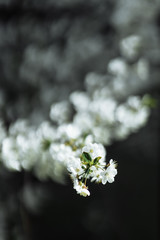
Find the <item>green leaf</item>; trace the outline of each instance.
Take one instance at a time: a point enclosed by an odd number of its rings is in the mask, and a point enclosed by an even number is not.
[[[96,157],[94,160],[94,164],[96,165],[102,157]]]
[[[92,160],[92,159],[89,153],[85,152],[83,152],[82,155],[82,160],[87,163],[91,162]]]

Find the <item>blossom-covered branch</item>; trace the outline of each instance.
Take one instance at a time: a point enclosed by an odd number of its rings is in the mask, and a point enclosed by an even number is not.
[[[106,74],[88,73],[85,80],[86,91],[75,91],[70,94],[69,99],[53,103],[49,113],[51,121],[44,121],[38,126],[34,126],[24,119],[19,119],[10,125],[7,131],[1,119],[0,124],[0,158],[4,165],[10,170],[19,171],[23,169],[26,171],[33,171],[38,178],[42,179],[50,178],[61,183],[65,183],[65,177],[68,172],[73,182],[73,187],[79,195],[89,196],[90,194],[87,184],[88,181],[105,184],[108,182],[112,183],[117,173],[117,163],[112,159],[106,162],[106,147],[116,140],[122,140],[128,137],[132,133],[138,131],[138,129],[145,125],[150,114],[150,108],[155,104],[154,100],[147,94],[141,97],[133,95],[127,96],[125,91],[129,76],[137,76],[141,77],[143,82],[148,76],[148,67],[147,62],[139,59],[137,65],[127,63],[128,54],[125,58],[119,58],[111,60],[108,65]],[[125,55],[127,44],[130,46],[130,59],[138,55],[137,50],[141,41],[138,37],[132,36],[122,41],[121,48],[123,55]]]

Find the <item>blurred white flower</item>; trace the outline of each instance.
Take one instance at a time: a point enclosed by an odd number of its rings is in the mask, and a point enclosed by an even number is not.
[[[57,140],[57,132],[55,128],[47,121],[44,121],[44,123],[43,121],[37,129],[36,133],[37,137],[42,144],[45,144],[45,141],[48,141],[48,144],[56,140]]]
[[[94,94],[94,93],[97,89],[105,87],[106,83],[106,75],[102,75],[92,72],[91,72],[87,74],[85,78],[85,85],[88,93],[90,94]]]
[[[136,35],[132,35],[130,36],[129,36],[121,40],[120,45],[120,49],[123,56],[127,58],[133,60],[131,59],[135,59],[138,55],[140,51],[140,49],[142,45],[142,40],[140,36]]]
[[[108,72],[117,76],[121,76],[126,77],[128,76],[129,68],[129,67],[125,61],[125,60],[121,58],[118,58],[110,60],[110,62],[108,64],[107,68]]]
[[[17,146],[19,151],[19,155],[21,156],[21,166],[26,170],[31,170],[34,166],[38,162],[41,157],[41,147],[40,140],[37,136],[35,131],[30,131],[28,134],[28,136],[18,135],[16,139]]]
[[[74,154],[74,153],[71,148],[70,146],[66,146],[65,144],[56,143],[52,143],[49,150],[52,157],[54,161],[56,161],[60,162],[65,165],[67,164],[70,159]]]
[[[107,86],[103,86],[102,89],[99,85],[99,87],[97,87],[93,93],[93,100],[104,99],[108,99],[112,98],[112,94],[110,88]]]
[[[143,81],[148,79],[149,75],[149,63],[146,59],[142,58],[140,58],[135,67],[136,69],[137,74],[140,79],[143,80]]]
[[[132,131],[136,130],[141,127],[145,124],[148,118],[150,113],[150,109],[146,106],[143,105],[141,99],[135,96],[136,97],[129,97],[127,102],[124,104],[119,105],[116,110],[116,116],[117,120],[127,128],[128,128]]]
[[[81,134],[80,130],[75,124],[71,123],[69,124],[64,124],[60,125],[57,129],[57,136],[58,138],[66,140],[71,139],[77,139],[79,138]]]
[[[111,99],[98,99],[91,102],[89,110],[90,110],[92,118],[93,116],[95,120],[95,122],[103,124],[102,123],[102,122],[108,124],[106,123],[110,124],[114,123],[115,117],[115,111],[117,104],[114,100],[110,98]]]
[[[89,145],[87,144],[93,143],[94,139],[94,138],[92,134],[88,134],[90,135],[87,135],[84,141],[84,145]]]
[[[8,137],[4,139],[2,145],[2,160],[4,164],[7,168],[11,170],[20,171],[21,169],[20,159],[19,150],[17,146],[16,141],[15,139],[11,137]]]
[[[49,151],[41,151],[40,157],[37,164],[35,164],[34,169],[34,171],[36,175],[40,180],[44,180],[48,178],[50,178],[59,183],[64,184],[65,182],[66,168],[63,163],[57,161],[53,159],[53,158]]]
[[[18,134],[22,134],[26,135],[28,131],[29,128],[28,123],[26,119],[18,119],[18,120],[14,122],[14,123],[10,125],[9,130],[9,134],[13,136],[17,136]]]
[[[90,103],[90,99],[87,93],[78,91],[71,93],[70,96],[70,100],[76,110],[76,111],[80,112],[87,111],[88,108]]]
[[[81,133],[86,133],[92,131],[94,128],[94,119],[89,112],[77,112],[79,113],[75,114],[73,121],[73,122],[78,129],[80,129]]]
[[[103,126],[99,125],[100,126],[96,126],[92,129],[92,133],[96,142],[100,142],[100,143],[105,145],[106,146],[110,144],[113,136],[112,137],[112,133],[110,127]]]
[[[117,124],[117,125],[114,129],[114,133],[113,134],[115,139],[119,140],[123,140],[127,138],[131,131],[131,130],[122,123],[123,124]]]
[[[52,104],[52,105],[50,109],[50,117],[52,121],[57,123],[60,124],[67,122],[68,122],[71,116],[71,106],[69,102],[67,101],[63,101],[56,103]]]

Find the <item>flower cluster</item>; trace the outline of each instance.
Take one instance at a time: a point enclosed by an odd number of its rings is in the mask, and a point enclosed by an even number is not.
[[[8,169],[16,171],[26,170],[34,172],[38,178],[43,179],[50,178],[61,183],[65,183],[65,178],[67,171],[73,182],[73,186],[77,193],[84,196],[90,195],[87,185],[87,181],[105,184],[108,182],[112,183],[117,173],[116,162],[111,159],[107,165],[105,159],[107,146],[116,140],[124,139],[134,132],[145,125],[150,114],[150,109],[154,104],[154,100],[148,95],[141,96],[126,95],[125,87],[129,85],[134,87],[130,81],[130,77],[139,77],[143,81],[148,77],[147,64],[144,60],[138,58],[138,63],[130,64],[127,59],[138,57],[138,50],[140,47],[140,40],[136,35],[122,41],[121,46],[121,50],[125,58],[112,59],[108,64],[106,74],[90,73],[86,75],[85,81],[86,91],[75,91],[71,93],[68,100],[64,100],[52,103],[49,115],[52,122],[44,121],[38,126],[34,126],[25,120],[19,119],[10,125],[7,132],[1,120],[0,123],[0,158],[3,163]],[[126,56],[126,50],[128,46],[130,49],[130,54]]]
[[[68,170],[71,174],[72,180],[73,178],[74,188],[79,194],[84,196],[88,196],[91,194],[90,193],[86,185],[87,181],[87,179],[91,179],[92,183],[94,181],[98,183],[106,184],[107,182],[112,183],[114,180],[115,175],[117,174],[116,163],[112,160],[110,160],[109,164],[106,165],[105,160],[105,151],[104,147],[100,144],[98,144],[94,143],[94,144],[90,143],[82,148],[82,155],[81,153],[79,164],[72,166],[70,166]]]
[[[77,135],[77,129],[73,129],[73,125],[64,126],[56,129],[48,122],[43,122],[38,128],[28,127],[26,120],[19,120],[10,126],[8,133],[9,135],[3,134],[3,139],[1,142],[1,156],[3,164],[9,169],[13,171],[20,171],[24,168],[27,172],[31,170],[41,179],[45,179],[49,177],[61,183],[65,183],[65,172],[67,170],[73,181],[74,189],[76,189],[77,193],[84,196],[89,196],[90,194],[86,185],[87,179],[91,179],[91,181],[102,182],[104,185],[107,181],[112,183],[116,174],[117,174],[116,165],[112,159],[108,165],[105,162],[106,151],[102,144],[92,143],[93,138],[91,136],[87,136],[82,139],[83,136]],[[1,132],[5,132],[3,127],[1,122]],[[79,141],[70,136],[78,137]],[[68,128],[73,131],[68,131]]]

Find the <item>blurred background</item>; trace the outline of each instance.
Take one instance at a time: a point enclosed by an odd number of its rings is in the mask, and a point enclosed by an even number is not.
[[[24,118],[34,125],[38,125],[43,121],[49,119],[50,104],[63,100],[67,100],[71,92],[85,89],[84,80],[87,74],[91,72],[105,74],[109,61],[122,55],[119,45],[122,40],[130,35],[140,35],[143,39],[142,44],[141,57],[149,63],[150,74],[146,81],[136,81],[132,84],[128,84],[125,90],[126,96],[132,94],[137,95],[150,94],[158,103],[152,111],[147,124],[137,132],[132,134],[126,139],[122,141],[114,141],[107,149],[107,159],[114,158],[118,163],[118,174],[114,183],[105,185],[90,184],[91,196],[87,198],[80,197],[73,189],[69,178],[65,186],[50,180],[40,181],[34,174],[27,172],[10,172],[1,163],[0,168],[0,240],[49,240],[57,238],[74,239],[79,237],[86,239],[137,240],[141,239],[150,240],[158,240],[159,214],[159,168],[160,96],[160,0],[138,0],[59,0],[0,0],[0,117],[4,122],[6,127],[20,118]],[[129,62],[134,63],[134,59],[128,59]]]

